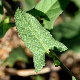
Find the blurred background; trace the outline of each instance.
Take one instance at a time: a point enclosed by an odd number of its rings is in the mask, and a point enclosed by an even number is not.
[[[16,28],[14,21],[14,16],[15,12],[18,7],[22,8],[25,12],[35,7],[36,5],[40,0],[2,0],[3,2],[3,15],[2,19],[4,20],[5,18],[5,23],[7,23],[8,24],[4,24],[4,27],[8,26],[9,27],[13,27],[6,32],[2,38],[1,34],[2,30],[0,27],[0,61],[0,80],[34,80],[72,80],[60,67],[56,67],[54,66],[54,62],[52,58],[47,55],[46,56],[46,64],[44,68],[38,73],[35,72],[33,60],[33,55],[31,51],[27,48],[22,40],[19,35]],[[57,40],[61,42],[67,46],[68,48],[68,50],[67,51],[62,53],[63,52],[55,52],[62,61],[71,71],[74,75],[80,79],[80,1],[78,0],[70,0],[69,4],[63,12],[55,21],[53,24],[53,29],[51,30],[49,30],[53,37]],[[1,11],[1,6],[0,9]]]

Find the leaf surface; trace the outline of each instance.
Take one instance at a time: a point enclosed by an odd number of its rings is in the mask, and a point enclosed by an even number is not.
[[[42,26],[38,21],[36,18],[31,15],[27,13],[26,13],[20,9],[17,9],[16,13],[15,14],[15,20],[17,29],[22,39],[27,47],[31,50],[33,54],[34,64],[36,72],[38,72],[42,69],[45,64],[45,54],[43,53],[47,53],[45,52],[49,53],[49,49],[53,49],[53,51],[56,47],[58,49],[56,50],[63,51],[64,51],[68,48],[66,46],[59,42],[55,40],[47,30],[46,31],[44,27],[42,27]]]

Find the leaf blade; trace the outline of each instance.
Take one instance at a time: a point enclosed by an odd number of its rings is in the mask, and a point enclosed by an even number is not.
[[[48,31],[43,27],[42,26],[38,21],[36,18],[29,14],[24,12],[25,11],[23,11],[19,9],[18,8],[15,14],[15,20],[17,29],[22,39],[27,47],[32,51],[34,58],[33,57],[34,61],[34,64],[36,72],[39,72],[45,64],[45,53],[44,55],[45,52],[49,53],[49,49],[53,49],[54,51],[55,47],[59,50],[62,51],[64,51],[68,48],[61,43],[52,38],[52,37]]]
[[[70,0],[65,0],[67,1],[61,0],[42,0],[36,5],[35,10],[35,12],[32,11],[34,10],[30,10],[30,13],[36,17],[38,17],[36,16],[42,17],[43,23],[45,28],[48,29],[52,29],[53,28],[53,24],[55,20],[63,11],[66,7],[68,3]],[[37,15],[37,11],[39,11],[38,13]]]

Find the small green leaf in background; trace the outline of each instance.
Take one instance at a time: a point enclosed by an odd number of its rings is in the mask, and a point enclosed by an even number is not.
[[[60,66],[60,62],[58,60],[54,60],[54,63],[55,67],[56,67]]]
[[[30,50],[30,52],[31,50],[33,54],[34,64],[36,72],[38,72],[42,69],[45,64],[45,54],[43,53],[47,53],[45,52],[49,53],[49,49],[51,49],[55,50],[56,47],[58,51],[64,51],[68,48],[66,46],[59,42],[55,40],[47,30],[46,31],[44,27],[42,27],[42,26],[38,21],[36,18],[31,15],[27,13],[26,13],[20,9],[17,9],[16,13],[15,14],[15,21],[17,29],[21,37],[25,44]]]
[[[23,6],[23,10],[26,11],[27,11],[35,7],[36,3],[36,0],[19,0],[22,2]]]
[[[14,22],[10,22],[10,17],[6,16],[4,20],[0,23],[0,39],[3,37],[8,30],[9,28],[10,30],[10,28],[15,26],[15,23]]]
[[[63,43],[68,47],[68,49],[72,50],[76,53],[79,53],[80,51],[80,13],[77,13],[75,17],[73,17],[71,21],[67,22],[64,22],[59,25],[54,27],[54,28],[51,32],[52,36],[57,40],[58,40]]]
[[[2,21],[3,9],[2,4],[2,0],[0,0],[0,23]]]
[[[76,80],[77,79],[73,76],[72,75],[72,80]]]
[[[79,23],[80,17],[80,13],[74,17],[70,22],[64,22],[61,24],[57,26],[52,30],[51,34],[58,40],[59,40],[63,37],[68,39],[72,38],[78,34],[80,30],[80,21]]]
[[[34,10],[30,10],[29,13],[36,17],[38,16],[42,19],[40,20],[43,20],[43,24],[46,29],[52,29],[53,28],[53,24],[55,20],[62,12],[66,7],[70,0],[64,0],[66,1],[62,0],[42,0],[36,5],[35,10],[34,12]]]
[[[6,16],[3,22],[3,24],[11,22],[10,21],[10,17]]]
[[[2,22],[0,26],[0,39],[3,37],[8,30],[9,28],[10,30],[10,28],[15,26],[15,23],[4,23]]]
[[[78,0],[70,0],[76,4],[76,6],[80,8],[80,1]]]
[[[7,59],[8,63],[8,66],[12,67],[15,63],[17,61],[23,61],[27,63],[29,62],[29,61],[28,57],[27,57],[22,49],[23,48],[18,47],[20,48],[17,48],[13,49],[11,53],[10,54],[9,58]]]
[[[3,25],[1,21],[0,26],[0,40],[3,36]]]
[[[6,23],[8,24],[3,24],[3,35],[5,35],[5,33],[9,30],[7,29],[11,29],[10,28],[15,26],[15,23]]]
[[[35,80],[43,80],[43,79],[40,75],[36,75],[35,78]]]

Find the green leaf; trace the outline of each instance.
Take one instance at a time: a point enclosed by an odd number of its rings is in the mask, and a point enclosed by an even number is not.
[[[3,24],[11,22],[10,21],[10,17],[6,16],[3,22]]]
[[[62,12],[66,7],[68,3],[70,0],[64,0],[66,1],[62,0],[41,0],[37,5],[35,8],[35,12],[33,9],[30,11],[28,12],[31,14],[36,17],[37,17],[37,16],[41,18],[42,21],[43,19],[43,24],[46,29],[52,29],[53,28],[53,24],[55,20]]]
[[[43,79],[40,75],[36,75],[35,78],[35,80],[43,80]]]
[[[15,26],[15,23],[6,23],[2,22],[0,25],[0,39],[3,37],[8,30],[9,28],[10,30],[10,28]]]
[[[76,7],[79,7],[80,9],[80,1],[78,0],[70,0],[73,2],[78,6]]]
[[[72,75],[72,80],[76,80],[77,79],[73,76]]]
[[[42,26],[38,21],[36,18],[31,15],[27,13],[26,13],[20,9],[17,9],[17,10],[15,14],[15,20],[17,29],[22,39],[27,47],[31,50],[33,54],[34,64],[36,72],[38,72],[42,69],[45,64],[45,54],[43,53],[47,53],[45,52],[49,53],[49,49],[53,49],[53,51],[56,47],[58,49],[56,50],[63,51],[64,51],[68,48],[66,46],[61,43],[57,41],[53,38],[52,37],[50,33],[46,30],[45,30],[44,26],[43,28]]]
[[[0,40],[5,34],[8,31],[8,29],[15,26],[15,23],[10,22],[10,17],[5,17],[5,19],[0,23]],[[10,23],[9,23],[10,22]]]
[[[74,37],[79,34],[80,30],[80,13],[77,13],[79,14],[75,14],[77,15],[73,18],[72,19],[70,22],[64,22],[61,24],[55,27],[51,32],[51,33],[54,37],[55,39],[60,40],[63,36],[63,38],[70,39]]]
[[[77,15],[73,18],[72,19],[72,20],[68,22],[64,22],[61,24],[55,27],[54,28],[51,32],[52,35],[55,39],[60,41],[65,44],[68,48],[68,49],[72,50],[76,53],[79,53],[80,51],[80,13],[76,14]]]
[[[7,29],[11,29],[10,28],[15,26],[15,23],[6,23],[8,24],[3,24],[3,35],[5,35],[5,33],[9,30]]]
[[[29,62],[29,60],[27,56],[25,54],[21,47],[13,49],[11,53],[10,54],[9,58],[7,59],[8,63],[8,66],[12,67],[16,61],[23,61],[27,63]]]
[[[35,7],[36,3],[36,0],[21,0],[23,4],[23,10],[26,11],[27,11]]]
[[[55,67],[56,67],[60,66],[60,62],[58,60],[54,60],[54,63]]]
[[[2,0],[0,0],[0,23],[2,21],[3,9],[2,4]]]

